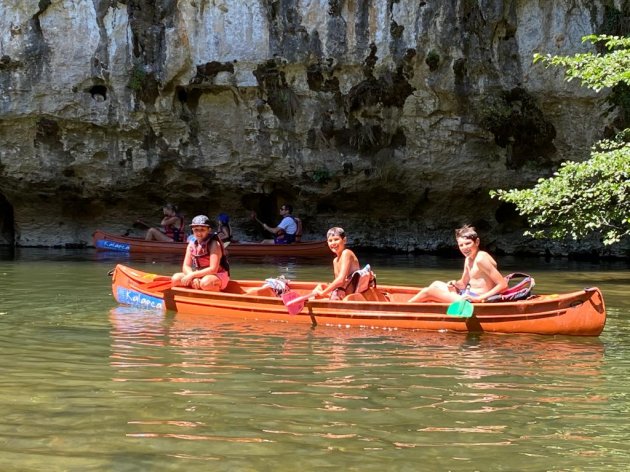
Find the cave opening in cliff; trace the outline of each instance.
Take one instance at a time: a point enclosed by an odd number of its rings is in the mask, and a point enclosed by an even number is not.
[[[12,206],[3,194],[0,193],[0,245],[15,246],[15,231],[14,212]]]
[[[90,87],[87,91],[91,96],[93,100],[99,101],[103,101],[107,100],[107,87],[103,85],[92,85],[94,86]]]

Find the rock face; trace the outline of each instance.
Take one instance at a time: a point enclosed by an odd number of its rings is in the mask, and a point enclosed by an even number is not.
[[[343,225],[356,245],[404,250],[433,250],[453,246],[452,230],[466,221],[477,225],[486,242],[497,251],[564,252],[570,246],[525,240],[521,236],[524,223],[513,209],[487,196],[490,189],[530,186],[541,176],[549,176],[562,160],[588,158],[591,143],[603,136],[609,123],[599,116],[604,107],[601,97],[564,80],[562,72],[532,64],[533,53],[570,54],[585,50],[580,37],[593,33],[618,33],[628,25],[630,7],[627,1],[581,0],[536,1],[416,0],[343,1],[331,0],[0,0],[0,243],[28,246],[90,243],[94,228],[124,231],[139,216],[159,222],[163,202],[176,202],[187,215],[229,213],[236,233],[242,240],[262,238],[259,227],[248,218],[253,209],[268,223],[278,221],[277,208],[288,200],[305,222],[305,235],[319,239],[331,225]],[[579,246],[579,250],[600,250],[596,242]]]

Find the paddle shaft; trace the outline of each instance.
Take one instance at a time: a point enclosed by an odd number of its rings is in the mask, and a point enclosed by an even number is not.
[[[258,223],[264,227],[265,225],[265,223],[258,219],[257,216],[256,212],[252,211],[251,216],[251,218],[255,220]]]
[[[284,305],[287,306],[287,307],[307,300],[315,296],[317,292],[313,291],[308,294],[295,298],[289,301]]]
[[[135,221],[132,226],[136,227],[137,228],[148,229],[152,226],[139,219]]]

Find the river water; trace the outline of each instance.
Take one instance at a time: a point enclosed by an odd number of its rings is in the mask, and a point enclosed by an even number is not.
[[[600,286],[609,310],[606,328],[598,338],[417,332],[307,326],[166,314],[119,307],[112,298],[108,271],[118,262],[159,273],[171,273],[178,268],[179,258],[158,260],[148,256],[134,258],[88,251],[34,249],[0,253],[0,471],[281,471],[285,470],[406,471],[609,471],[629,470],[630,449],[627,445],[630,403],[630,329],[628,325],[630,269],[627,262],[592,263],[557,260],[501,258],[501,272],[524,271],[535,276],[539,294]],[[379,282],[423,285],[436,278],[458,278],[463,260],[423,256],[388,256],[361,255],[361,262],[371,262]],[[331,280],[329,261],[232,259],[233,278],[264,278],[284,274],[293,279]]]

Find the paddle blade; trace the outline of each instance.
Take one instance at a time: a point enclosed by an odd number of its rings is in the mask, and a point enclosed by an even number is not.
[[[454,302],[450,304],[447,310],[446,314],[450,316],[468,318],[472,316],[474,311],[474,305],[467,300],[462,299]]]
[[[302,311],[304,307],[305,303],[304,299],[303,299],[294,303],[288,303],[298,298],[303,298],[296,292],[289,291],[283,294],[282,297],[283,302],[287,310],[290,315],[296,315]]]

